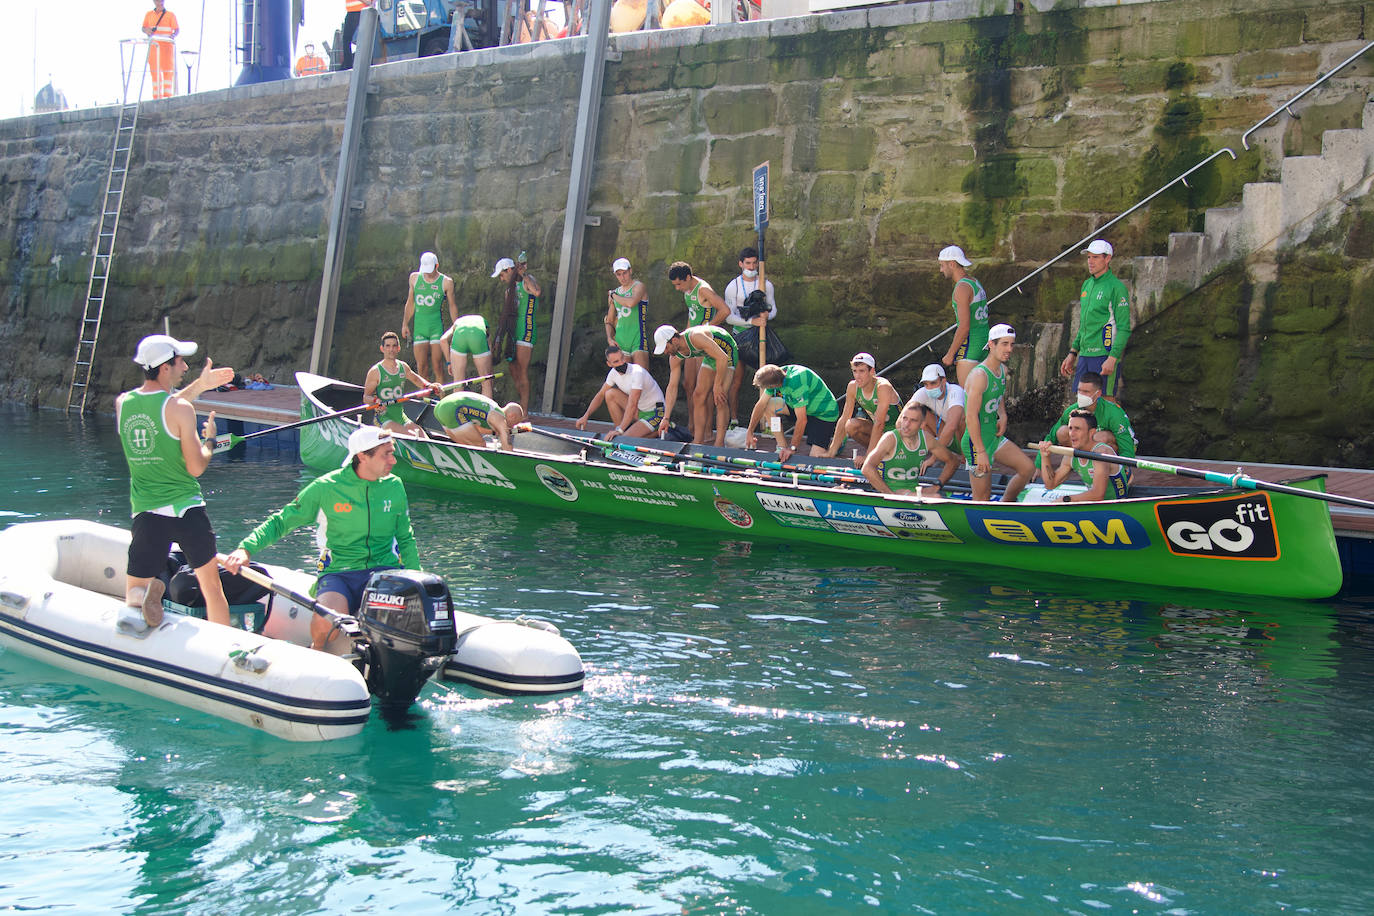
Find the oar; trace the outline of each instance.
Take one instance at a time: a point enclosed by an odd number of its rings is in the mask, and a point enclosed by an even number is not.
[[[1374,502],[1351,497],[1263,481],[1245,475],[1239,471],[1232,475],[1117,455],[1109,455],[1057,445],[1049,445],[1049,451],[1062,455],[1070,455],[1085,460],[1101,461],[1152,470],[1172,475],[1199,479],[1235,488],[1270,491],[1374,510]]]
[[[737,456],[711,457],[711,459],[745,467],[776,470],[788,473],[810,474],[857,482],[866,480],[861,473],[838,467],[811,465],[800,465],[758,460]],[[695,454],[690,457],[698,458],[709,457]]]
[[[316,614],[329,620],[338,629],[351,639],[361,638],[363,634],[360,626],[355,618],[330,609],[309,596],[296,591],[248,565],[244,564],[237,574],[275,593],[311,610]],[[227,558],[222,554],[217,554],[216,559],[222,567],[226,564]]]
[[[420,399],[437,388],[442,391],[473,382],[499,377],[504,373],[498,372],[435,386],[428,386],[389,402],[375,405],[365,404],[242,435],[234,434],[225,434],[214,439],[214,453],[219,453],[231,449],[244,442],[257,437],[285,431],[332,419],[363,413],[370,410],[381,410],[393,404]]]
[[[824,483],[834,485],[853,486],[861,482],[852,478],[837,477],[821,473],[770,471],[770,470],[712,466],[699,463],[701,456],[694,456],[695,460],[684,461],[681,466],[684,470],[700,473],[740,477],[763,483],[796,483],[802,481]]]

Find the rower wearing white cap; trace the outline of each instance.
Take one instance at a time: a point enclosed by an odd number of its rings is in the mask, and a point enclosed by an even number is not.
[[[667,431],[685,365],[693,358],[700,358],[702,363],[697,386],[690,401],[689,412],[695,442],[704,445],[711,434],[710,401],[714,400],[716,421],[714,444],[718,447],[723,446],[729,418],[728,392],[732,375],[738,364],[738,349],[732,334],[717,325],[703,324],[680,331],[670,325],[661,325],[654,333],[654,355],[669,355],[670,376],[665,399],[665,413],[657,431],[660,435]]]
[[[457,321],[458,315],[453,278],[439,272],[435,252],[427,251],[420,256],[419,269],[409,275],[407,300],[404,307],[401,336],[412,341],[415,358],[415,370],[421,377],[442,380],[447,369],[444,346],[439,342],[446,326]],[[442,313],[442,305],[446,300],[450,318],[445,322]]]
[[[542,290],[538,282],[528,272],[528,264],[525,253],[521,252],[519,262],[505,256],[497,261],[491,275],[493,279],[498,278],[507,286],[501,324],[505,326],[509,312],[513,313],[514,360],[511,365],[511,375],[516,387],[521,410],[527,413],[529,409],[529,392],[528,369],[536,339],[536,315]],[[498,345],[495,349],[499,356],[503,348],[499,343],[503,338],[504,327],[498,327]]]
[[[226,559],[225,568],[236,574],[253,554],[267,547],[298,527],[317,524],[316,542],[322,547],[316,593],[319,603],[343,615],[357,614],[365,587],[374,570],[402,567],[420,570],[420,561],[408,509],[408,499],[404,483],[391,472],[396,462],[391,432],[375,426],[361,426],[350,435],[342,468],[326,473],[305,486],[292,501],[257,526]],[[315,614],[311,620],[312,649],[325,649],[336,633],[329,619]]]
[[[647,320],[649,302],[646,285],[640,280],[635,278],[630,261],[624,257],[619,257],[611,265],[619,286],[608,291],[608,309],[604,322],[608,347],[618,347],[631,361],[647,371],[649,367]]]
[[[971,264],[959,246],[951,245],[941,250],[938,256],[939,268],[941,275],[954,281],[950,304],[956,316],[957,326],[953,340],[941,361],[947,368],[955,370],[959,385],[965,385],[969,373],[978,362],[986,348],[989,314],[986,291],[978,281],[968,274],[967,269]]]
[[[216,542],[198,479],[211,463],[215,433],[214,411],[209,414],[199,435],[192,401],[206,390],[230,383],[234,375],[232,368],[215,369],[209,357],[197,381],[177,391],[188,368],[184,357],[196,354],[198,344],[158,334],[141,339],[134,359],[146,376],[142,385],[119,396],[116,402],[117,428],[130,473],[130,496],[133,519],[127,566],[126,604],[141,609],[146,626],[157,627],[163,620],[162,596],[166,585],[158,576],[166,570],[171,542],[179,543],[205,596],[208,620],[229,625],[229,611],[215,562]]]
[[[847,386],[844,406],[836,425],[826,456],[835,458],[847,436],[854,439],[860,451],[865,452],[874,448],[885,432],[894,429],[902,408],[902,399],[896,389],[888,380],[877,375],[875,358],[867,352],[861,352],[851,358],[852,379]],[[856,466],[862,466],[856,453]]]
[[[1060,368],[1061,377],[1070,378],[1070,394],[1075,393],[1084,372],[1099,372],[1104,379],[1103,396],[1113,403],[1119,403],[1121,380],[1120,359],[1126,348],[1131,329],[1129,294],[1125,286],[1109,268],[1114,252],[1112,245],[1104,239],[1096,239],[1085,249],[1090,277],[1081,285],[1079,326]]]
[[[921,378],[921,382],[910,400],[927,408],[926,418],[927,428],[936,442],[953,454],[958,455],[958,444],[964,435],[966,416],[966,391],[959,385],[948,381],[943,365],[936,363],[925,366]],[[947,484],[961,463],[956,457],[954,461],[945,464],[940,475],[940,486]]]
[[[999,324],[990,329],[986,358],[969,373],[966,392],[968,417],[967,427],[961,442],[965,460],[969,466],[972,495],[975,500],[989,500],[991,493],[991,481],[988,475],[992,464],[999,463],[1014,470],[1015,475],[1008,483],[1002,496],[1003,502],[1012,502],[1035,472],[1035,466],[1022,450],[1004,436],[1007,422],[1004,399],[1008,374],[1007,365],[1014,348],[1015,333],[1009,324]]]

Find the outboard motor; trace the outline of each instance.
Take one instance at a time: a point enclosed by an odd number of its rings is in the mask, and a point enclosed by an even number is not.
[[[415,570],[390,569],[374,572],[364,590],[358,619],[366,639],[367,649],[361,655],[362,671],[368,686],[384,713],[404,712],[415,700],[424,684],[455,650],[457,640],[448,588],[440,577]]]

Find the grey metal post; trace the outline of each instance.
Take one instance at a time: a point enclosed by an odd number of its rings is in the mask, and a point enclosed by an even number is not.
[[[593,12],[587,27],[584,64],[571,164],[571,174],[559,260],[559,267],[542,406],[545,413],[561,410],[567,373],[567,365],[584,232],[587,216],[586,212],[601,103],[601,97],[609,30],[611,0],[592,0]]]
[[[340,155],[330,215],[329,231],[309,370],[316,374],[327,374],[328,369],[347,234],[356,161],[364,122],[369,73],[378,29],[378,14],[374,7],[362,9],[356,39],[358,52],[355,56],[350,82]]]

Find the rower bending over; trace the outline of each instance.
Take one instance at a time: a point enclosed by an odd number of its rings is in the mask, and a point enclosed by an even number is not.
[[[525,413],[518,402],[510,402],[503,408],[492,399],[474,392],[460,391],[443,397],[434,408],[434,416],[454,442],[486,448],[485,434],[493,433],[498,437],[501,449],[508,451],[512,450],[510,426],[525,419]]]

